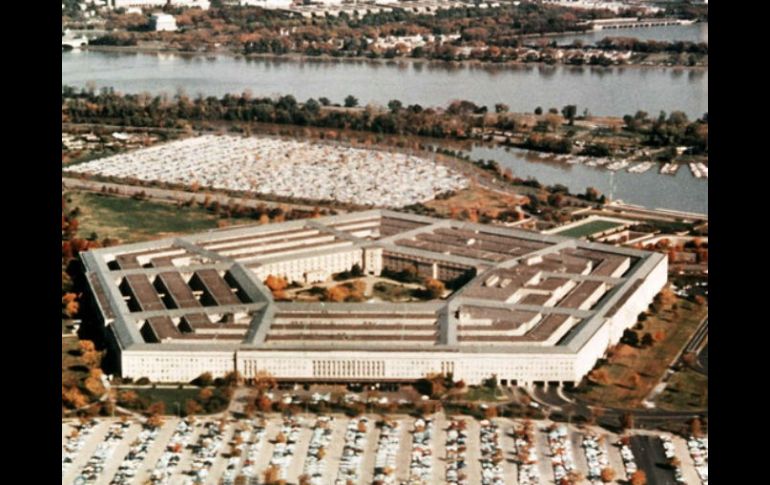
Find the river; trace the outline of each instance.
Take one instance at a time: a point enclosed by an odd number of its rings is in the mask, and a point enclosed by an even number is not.
[[[698,179],[693,176],[687,166],[683,165],[674,176],[659,174],[657,166],[642,174],[627,173],[626,169],[615,172],[596,167],[590,167],[580,164],[571,165],[547,160],[525,150],[478,145],[465,152],[469,154],[472,159],[495,160],[503,166],[512,170],[514,176],[525,179],[534,178],[544,185],[562,184],[568,187],[572,193],[583,193],[587,187],[594,187],[602,193],[614,199],[651,208],[664,208],[708,214],[708,179]]]
[[[560,66],[531,66],[491,69],[463,66],[454,68],[421,62],[382,63],[269,60],[248,60],[225,56],[214,58],[148,54],[121,54],[91,51],[62,52],[62,84],[82,87],[92,82],[98,87],[110,86],[124,93],[150,92],[174,94],[181,86],[188,95],[220,95],[251,90],[254,96],[293,94],[299,101],[326,96],[334,102],[340,102],[351,93],[362,102],[384,104],[393,99],[424,106],[443,106],[455,99],[466,99],[491,107],[498,102],[507,103],[512,111],[530,111],[539,106],[545,108],[576,104],[580,113],[586,108],[595,115],[622,115],[642,109],[655,116],[660,111],[682,110],[691,117],[698,117],[708,111],[708,71],[661,68],[615,67],[610,69]],[[551,163],[525,156],[525,151],[477,147],[470,151],[473,158],[494,159],[512,169],[521,178],[534,177],[548,185],[558,183],[568,186],[572,192],[582,192],[590,186],[627,203],[707,213],[707,181],[694,178],[687,167],[682,167],[676,176],[663,176],[652,170],[644,174],[630,174],[622,170],[614,174],[602,169]]]
[[[227,56],[211,58],[165,54],[131,54],[88,51],[62,52],[62,83],[82,88],[92,81],[97,87],[110,86],[123,93],[143,92],[175,94],[181,86],[191,97],[199,94],[220,96],[229,93],[240,93],[248,89],[256,96],[291,94],[301,101],[325,96],[334,102],[341,102],[352,93],[362,104],[373,103],[386,105],[389,100],[398,99],[405,103],[426,106],[445,106],[455,99],[465,99],[490,107],[499,102],[507,103],[513,111],[530,112],[539,106],[545,109],[574,103],[581,114],[585,108],[593,115],[625,115],[641,110],[656,114],[660,111],[682,110],[690,117],[699,117],[708,111],[708,71],[651,67],[624,67],[524,66],[493,68],[463,65],[456,67],[420,62],[375,63],[363,61],[343,61],[339,62],[275,60],[249,60]]]

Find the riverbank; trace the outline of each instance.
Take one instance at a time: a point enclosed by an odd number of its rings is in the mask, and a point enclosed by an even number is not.
[[[550,63],[539,61],[530,62],[515,60],[501,62],[487,61],[476,59],[452,60],[444,60],[425,58],[402,57],[386,58],[374,58],[363,56],[333,56],[324,54],[315,56],[298,53],[289,53],[280,55],[265,53],[244,54],[221,48],[211,51],[191,51],[165,46],[114,46],[88,45],[80,49],[86,51],[131,54],[169,54],[191,58],[200,57],[214,60],[219,57],[225,57],[236,59],[292,62],[343,63],[382,65],[396,66],[401,65],[412,65],[416,64],[449,68],[479,68],[492,71],[509,68],[536,67],[541,68],[563,66],[571,68],[584,68],[610,70],[614,68],[664,68],[691,71],[708,71],[708,65],[699,65],[691,66],[687,65],[628,63],[606,65],[590,64],[577,65],[560,62]]]

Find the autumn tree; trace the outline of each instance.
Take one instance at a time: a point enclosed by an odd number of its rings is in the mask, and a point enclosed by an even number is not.
[[[192,399],[188,399],[185,403],[185,412],[187,416],[198,414],[203,412],[203,408],[197,401]]]
[[[690,422],[690,429],[691,435],[697,438],[701,436],[702,436],[702,423],[700,419],[696,417]]]
[[[425,282],[425,286],[431,298],[434,299],[441,298],[445,291],[445,286],[443,282],[439,280],[432,278],[426,278]]]
[[[93,368],[89,370],[89,375],[84,382],[84,386],[88,391],[91,395],[96,397],[100,396],[105,393],[105,388],[102,381],[102,371],[97,368]]]
[[[62,386],[62,400],[64,404],[71,408],[77,409],[82,407],[88,404],[88,400],[84,394],[75,386],[66,387]]]
[[[624,412],[620,417],[620,423],[622,428],[625,429],[630,429],[634,428],[634,417],[632,413],[628,412]]]
[[[273,389],[277,386],[277,382],[274,376],[268,372],[263,370],[259,370],[252,379],[252,386],[260,392],[262,392]]]
[[[638,470],[632,474],[629,481],[630,485],[647,485],[647,478],[645,472],[641,470]]]
[[[591,382],[602,385],[607,385],[610,381],[609,375],[606,369],[600,368],[599,369],[595,369],[589,372],[588,376],[588,380]]]
[[[616,473],[613,468],[609,467],[604,467],[601,471],[600,477],[602,481],[602,482],[607,483],[614,481],[616,477]]]
[[[161,415],[165,414],[165,405],[163,401],[158,401],[148,406],[146,410],[146,414],[150,416],[155,415]]]
[[[73,318],[77,314],[79,310],[79,303],[77,300],[77,296],[75,293],[67,292],[62,297],[62,314],[69,318]]]
[[[326,301],[335,302],[343,302],[350,296],[350,292],[348,288],[343,285],[338,285],[325,289],[324,298]]]
[[[288,283],[286,279],[282,277],[273,275],[272,274],[267,276],[266,280],[264,282],[267,287],[273,292],[282,291],[288,287]]]

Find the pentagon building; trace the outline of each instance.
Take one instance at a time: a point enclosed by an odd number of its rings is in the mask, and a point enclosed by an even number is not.
[[[494,374],[503,384],[578,383],[610,346],[617,342],[667,282],[667,260],[664,255],[493,226],[418,216],[383,210],[374,210],[329,217],[219,230],[177,238],[92,250],[82,254],[90,289],[121,376],[164,382],[187,382],[208,371],[217,377],[235,369],[248,378],[263,370],[284,381],[327,382],[414,381],[430,373],[450,373],[469,384],[477,384]],[[446,298],[414,303],[367,302],[363,303],[295,302],[275,301],[263,282],[269,274],[306,284],[327,279],[334,273],[349,270],[356,263],[368,274],[378,275],[384,270],[401,271],[408,267],[420,275],[455,283],[456,290]]]

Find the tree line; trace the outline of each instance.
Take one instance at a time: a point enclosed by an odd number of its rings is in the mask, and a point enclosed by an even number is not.
[[[420,104],[404,105],[401,101],[391,100],[386,108],[372,105],[360,108],[358,99],[351,95],[345,99],[344,106],[333,105],[328,98],[310,99],[301,104],[294,96],[266,97],[253,97],[249,92],[238,95],[228,94],[220,98],[214,96],[190,98],[181,92],[175,96],[139,94],[118,94],[108,87],[99,91],[62,86],[62,121],[76,123],[113,123],[127,126],[177,128],[189,126],[190,121],[199,125],[211,122],[255,122],[284,125],[307,126],[337,130],[352,130],[385,134],[458,139],[479,138],[483,133],[496,130],[524,136],[523,147],[560,153],[571,153],[573,149],[571,138],[557,132],[562,125],[572,125],[577,118],[577,108],[573,105],[564,106],[560,115],[555,108],[542,116],[542,109],[536,109],[537,123],[524,121],[522,115],[508,112],[508,105],[496,103],[494,111],[466,100],[454,101],[444,108],[423,108]],[[663,112],[657,120],[650,120],[647,114],[641,111],[624,117],[626,130],[643,135],[645,144],[658,147],[692,145],[702,152],[707,152],[708,116],[691,122],[684,113],[674,111],[667,118]]]

